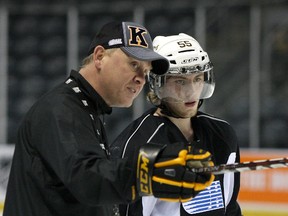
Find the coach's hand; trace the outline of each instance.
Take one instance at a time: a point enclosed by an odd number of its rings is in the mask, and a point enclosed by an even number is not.
[[[152,195],[163,200],[176,202],[177,201],[184,202],[196,196],[201,191],[211,184],[214,179],[214,175],[210,174],[196,174],[189,169],[192,167],[210,166],[214,164],[211,160],[211,154],[207,151],[191,147],[190,150],[185,143],[176,143],[168,145],[160,145],[149,143],[140,148],[137,166],[137,189],[140,196],[145,196]]]

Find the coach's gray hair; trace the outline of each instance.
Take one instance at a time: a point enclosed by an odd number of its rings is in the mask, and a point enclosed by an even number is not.
[[[85,67],[87,65],[91,62],[93,61],[93,53],[83,59],[82,62],[81,68]]]
[[[93,53],[83,59],[82,62],[81,68],[85,67],[87,65],[93,61]],[[105,54],[106,52],[108,56],[109,55],[114,52],[117,48],[113,48],[109,49],[105,49]]]

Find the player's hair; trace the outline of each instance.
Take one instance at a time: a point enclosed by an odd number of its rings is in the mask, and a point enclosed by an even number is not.
[[[158,106],[161,104],[161,99],[154,93],[155,92],[150,90],[147,94],[146,99],[147,97],[147,100],[151,102],[153,105]]]

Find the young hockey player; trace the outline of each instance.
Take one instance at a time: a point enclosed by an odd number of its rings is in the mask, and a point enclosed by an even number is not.
[[[226,121],[200,111],[199,109],[204,99],[210,98],[214,91],[215,84],[212,64],[209,59],[208,54],[204,51],[196,40],[187,34],[180,33],[179,35],[165,36],[158,36],[154,39],[153,44],[155,51],[167,58],[170,63],[170,68],[167,74],[161,75],[150,73],[149,82],[151,91],[148,94],[148,98],[156,107],[149,110],[127,127],[114,142],[112,146],[112,153],[116,156],[124,158],[133,158],[137,153],[137,145],[148,145],[151,143],[159,143],[173,145],[178,142],[186,143],[188,147],[193,148],[195,147],[207,150],[212,154],[212,159],[215,165],[221,164],[239,162],[239,148],[234,130]],[[240,175],[235,173],[230,174],[217,175],[210,187],[200,193],[192,199],[186,202],[169,202],[153,197],[142,197],[142,199],[130,205],[121,206],[121,215],[154,216],[184,216],[188,215],[207,216],[241,216],[241,210],[237,202],[240,182]]]

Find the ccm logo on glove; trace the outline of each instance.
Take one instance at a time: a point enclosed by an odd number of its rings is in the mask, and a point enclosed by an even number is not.
[[[145,145],[146,148],[140,148],[138,156],[137,169],[137,180],[138,178],[137,184],[138,192],[140,196],[142,196],[153,195],[151,177],[152,179],[152,171],[153,171],[156,158],[161,150],[161,147],[158,145]]]
[[[149,160],[145,154],[145,153],[141,152],[139,155],[138,165],[140,163],[140,170],[139,176],[140,180],[140,189],[141,193],[150,194],[152,194],[151,187],[149,187],[148,169]]]

